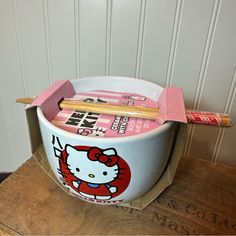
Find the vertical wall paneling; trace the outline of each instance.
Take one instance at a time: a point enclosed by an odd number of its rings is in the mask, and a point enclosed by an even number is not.
[[[75,70],[76,78],[80,78],[81,77],[80,74],[81,70],[80,69],[80,52],[79,29],[79,0],[74,0],[74,31],[75,49]]]
[[[42,0],[42,2],[43,10],[42,8],[43,14],[44,31],[45,39],[45,45],[46,53],[48,74],[48,78],[50,85],[53,82],[54,78],[52,66],[52,56],[50,40],[49,24],[48,1],[46,0]]]
[[[216,161],[223,162],[223,163],[235,165],[235,158],[236,148],[235,141],[236,127],[235,125],[228,129],[221,129],[222,133],[220,137],[220,141],[218,144],[218,151],[215,156],[216,160]],[[233,78],[231,90],[229,94],[228,101],[225,111],[229,113],[234,123],[235,123],[236,119],[236,108],[235,110],[236,104],[236,66],[235,69],[234,76]]]
[[[11,151],[9,148],[10,144],[9,140],[9,136],[6,128],[6,124],[5,117],[2,106],[1,101],[1,99],[0,100],[0,139],[1,156],[0,163],[0,172],[4,172],[7,170],[12,170],[12,166],[14,166],[14,160],[12,160],[12,156]],[[4,161],[2,160],[4,157]],[[2,76],[1,77],[2,79]],[[1,98],[1,95],[0,97]]]
[[[217,15],[216,26],[214,29],[214,35],[210,49],[210,55],[205,71],[205,75],[204,86],[202,86],[201,98],[199,102],[199,109],[204,110],[215,110],[220,112],[224,111],[227,101],[228,94],[232,85],[232,76],[235,70],[236,54],[235,36],[236,32],[235,21],[235,17],[236,1],[220,1],[218,14]],[[195,127],[193,138],[194,141],[191,146],[190,155],[200,156],[198,157],[207,156],[212,156],[215,147],[215,143],[218,135],[218,129],[214,129],[206,127]],[[200,144],[207,147],[200,150]],[[200,136],[201,139],[199,144],[199,141]]]
[[[182,9],[177,6],[181,10],[176,11],[176,16],[175,18],[178,23],[175,24],[178,31],[176,30],[176,34],[177,39],[172,40],[172,45],[174,41],[175,48],[174,52],[170,53],[169,64],[172,66],[168,66],[167,80],[167,84],[173,83],[173,85],[182,87],[184,92],[185,104],[187,108],[192,108],[193,106],[195,94],[200,81],[199,76],[199,72],[201,68],[204,55],[206,40],[207,42],[208,31],[211,19],[211,17],[214,5],[214,1],[207,1],[207,2],[203,0],[199,1],[189,0],[191,1],[184,1],[182,4]],[[187,152],[191,135],[193,128],[192,126],[188,126],[188,136],[185,148],[185,154]],[[176,17],[181,14],[181,21]]]
[[[166,75],[168,64],[168,60],[170,48],[171,38],[174,21],[176,5],[176,1],[170,0],[148,0],[146,4],[145,25],[144,29],[143,50],[141,69],[141,78],[154,82],[160,85],[165,85]]]
[[[50,71],[50,67],[48,59],[47,50],[50,50],[47,47],[47,39],[45,29],[44,15],[43,2],[34,0],[34,1],[23,0],[21,1],[16,1],[17,18],[19,30],[19,39],[21,43],[22,49],[23,67],[24,65],[25,76],[24,78],[25,82],[26,92],[28,96],[36,95],[43,89],[49,85]]]
[[[111,59],[110,63],[111,71],[111,75],[117,75],[135,77],[136,62],[138,39],[139,25],[141,1],[139,0],[113,0],[112,5],[112,14],[111,37]]]
[[[107,4],[106,6],[107,0],[101,0],[99,1],[95,0],[79,0],[79,17],[80,37],[80,55],[81,77],[89,76],[100,75],[105,75],[106,50],[106,16]]]
[[[140,78],[141,76],[141,69],[143,53],[143,47],[144,31],[145,23],[146,9],[147,1],[145,0],[141,0],[140,14],[139,25],[138,41],[137,46],[136,63],[135,72],[135,76],[136,78]]]
[[[206,40],[204,44],[204,50],[201,62],[201,65],[199,69],[199,75],[195,92],[193,97],[192,98],[193,103],[191,107],[193,108],[191,109],[199,109],[199,106],[201,98],[203,88],[206,77],[206,73],[207,67],[209,61],[211,49],[213,41],[216,26],[219,13],[220,5],[220,1],[218,0],[214,0],[214,4],[213,4],[211,16],[208,30],[206,30],[207,34]],[[188,130],[187,141],[186,140],[185,150],[184,150],[186,155],[189,155],[195,129],[195,126],[190,126]],[[202,147],[201,150],[205,150],[208,149],[208,145],[207,147]],[[213,158],[211,156],[206,156],[205,158],[209,159]],[[207,139],[212,138],[206,135],[205,138]],[[212,126],[208,128],[212,131]],[[204,143],[202,139],[201,140],[201,144]],[[209,134],[211,133],[206,133]]]
[[[26,92],[25,74],[24,63],[24,61],[22,49],[22,44],[20,34],[20,29],[19,25],[18,16],[17,2],[16,0],[12,0],[12,8],[14,20],[15,32],[16,37],[16,41],[18,52],[18,59],[21,71],[21,79],[24,92]]]
[[[14,2],[10,1],[0,1],[0,35],[1,33],[0,42],[0,67],[1,71],[0,76],[1,87],[0,85],[1,111],[1,124],[0,128],[2,132],[1,134],[1,140],[0,147],[6,155],[1,155],[0,159],[1,171],[12,171],[15,169],[24,161],[29,157],[30,153],[29,149],[28,136],[24,111],[23,106],[15,103],[16,97],[25,96],[24,82],[22,76],[21,60],[22,58],[19,54],[18,46],[21,45],[17,43],[18,37],[16,30],[14,11]]]
[[[183,1],[182,18],[181,23],[179,27],[178,42],[176,48],[175,57],[175,61],[172,67],[172,74],[171,79],[173,85],[182,87],[184,92],[185,102],[186,107],[191,108],[193,107],[193,99],[197,86],[199,79],[199,73],[203,56],[207,34],[210,22],[213,6],[213,1],[206,1],[202,0],[198,1],[193,0]]]
[[[213,157],[215,161],[218,161],[230,164],[234,164],[234,158],[233,158],[236,152],[235,140],[235,136],[236,130],[235,126],[233,126],[229,129],[221,128],[220,129],[215,146],[214,152],[213,153]],[[232,81],[228,95],[225,108],[224,113],[228,114],[229,113],[234,123],[236,119],[236,111],[232,108],[236,106],[236,66],[234,72]]]
[[[176,54],[177,46],[179,35],[179,31],[181,22],[183,7],[183,0],[177,0],[177,3],[175,13],[175,17],[173,29],[171,42],[170,47],[169,60],[167,70],[167,74],[165,84],[165,86],[170,86],[172,83],[173,75],[173,71],[175,63]]]
[[[53,80],[76,79],[76,59],[75,36],[75,29],[74,0],[67,0],[66,2],[63,0],[48,0],[44,2],[44,13],[47,36],[48,45],[47,47],[50,54],[49,62],[51,59],[51,72]]]
[[[106,17],[106,50],[105,67],[105,73],[107,76],[110,75],[110,65],[111,47],[111,28],[112,10],[112,0],[107,0]]]

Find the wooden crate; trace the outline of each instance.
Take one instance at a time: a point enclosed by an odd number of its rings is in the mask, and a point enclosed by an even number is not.
[[[117,206],[106,206],[89,203],[84,202],[67,194],[47,176],[35,161],[31,158],[13,174],[0,185],[0,226],[3,232],[7,232],[11,234],[29,234],[33,235],[38,234],[42,235],[49,234],[95,234],[99,235],[103,234],[115,234],[119,235],[130,234],[200,234],[236,234],[236,168],[225,166],[224,165],[202,160],[189,158],[182,158],[175,177],[173,184],[169,187],[156,199],[147,207],[142,211],[129,208]]]

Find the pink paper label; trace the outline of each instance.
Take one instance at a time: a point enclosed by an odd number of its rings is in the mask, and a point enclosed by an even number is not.
[[[199,124],[204,124],[216,126],[220,126],[222,120],[219,114],[212,112],[206,112],[190,111],[186,111],[186,115],[188,120],[188,123]]]
[[[121,137],[134,135],[146,132],[156,128],[160,126],[160,123],[157,121],[144,119],[132,118],[121,116],[107,115],[89,112],[75,111],[64,109],[58,113],[51,122],[56,126],[67,131],[80,135],[86,136],[109,137]],[[79,93],[73,96],[70,100],[77,101],[82,101],[96,103],[94,102],[114,104],[119,104],[133,106],[137,106],[156,107],[157,105],[156,101],[138,94],[132,93],[116,92],[100,90],[95,91],[91,91],[87,92]]]

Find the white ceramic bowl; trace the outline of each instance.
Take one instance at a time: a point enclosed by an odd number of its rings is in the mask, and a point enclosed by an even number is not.
[[[168,122],[161,126],[148,132],[126,137],[90,137],[73,134],[63,130],[51,124],[45,117],[39,107],[37,113],[44,146],[49,163],[55,175],[65,188],[69,190],[72,195],[75,195],[86,201],[102,204],[115,204],[137,198],[149,190],[154,185],[161,175],[167,163],[173,143],[176,125],[172,122]],[[138,79],[122,77],[107,77],[93,77],[80,79],[72,81],[73,86],[76,92],[95,90],[110,90],[120,92],[132,92],[141,94],[155,100],[157,100],[163,88],[153,83]]]

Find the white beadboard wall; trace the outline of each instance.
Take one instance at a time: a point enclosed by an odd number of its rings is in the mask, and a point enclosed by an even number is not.
[[[183,87],[186,107],[189,108],[229,113],[235,123],[236,121],[236,0],[230,0],[85,0],[0,0],[0,129],[0,172],[7,171],[13,171],[30,156],[29,140],[23,106],[14,102],[16,97],[37,95],[41,90],[47,88],[53,81],[61,79],[70,79],[98,75],[119,75],[140,78],[154,82],[163,86],[170,85]],[[227,129],[214,127],[198,126],[189,125],[184,154],[232,165],[236,165],[236,126]]]

